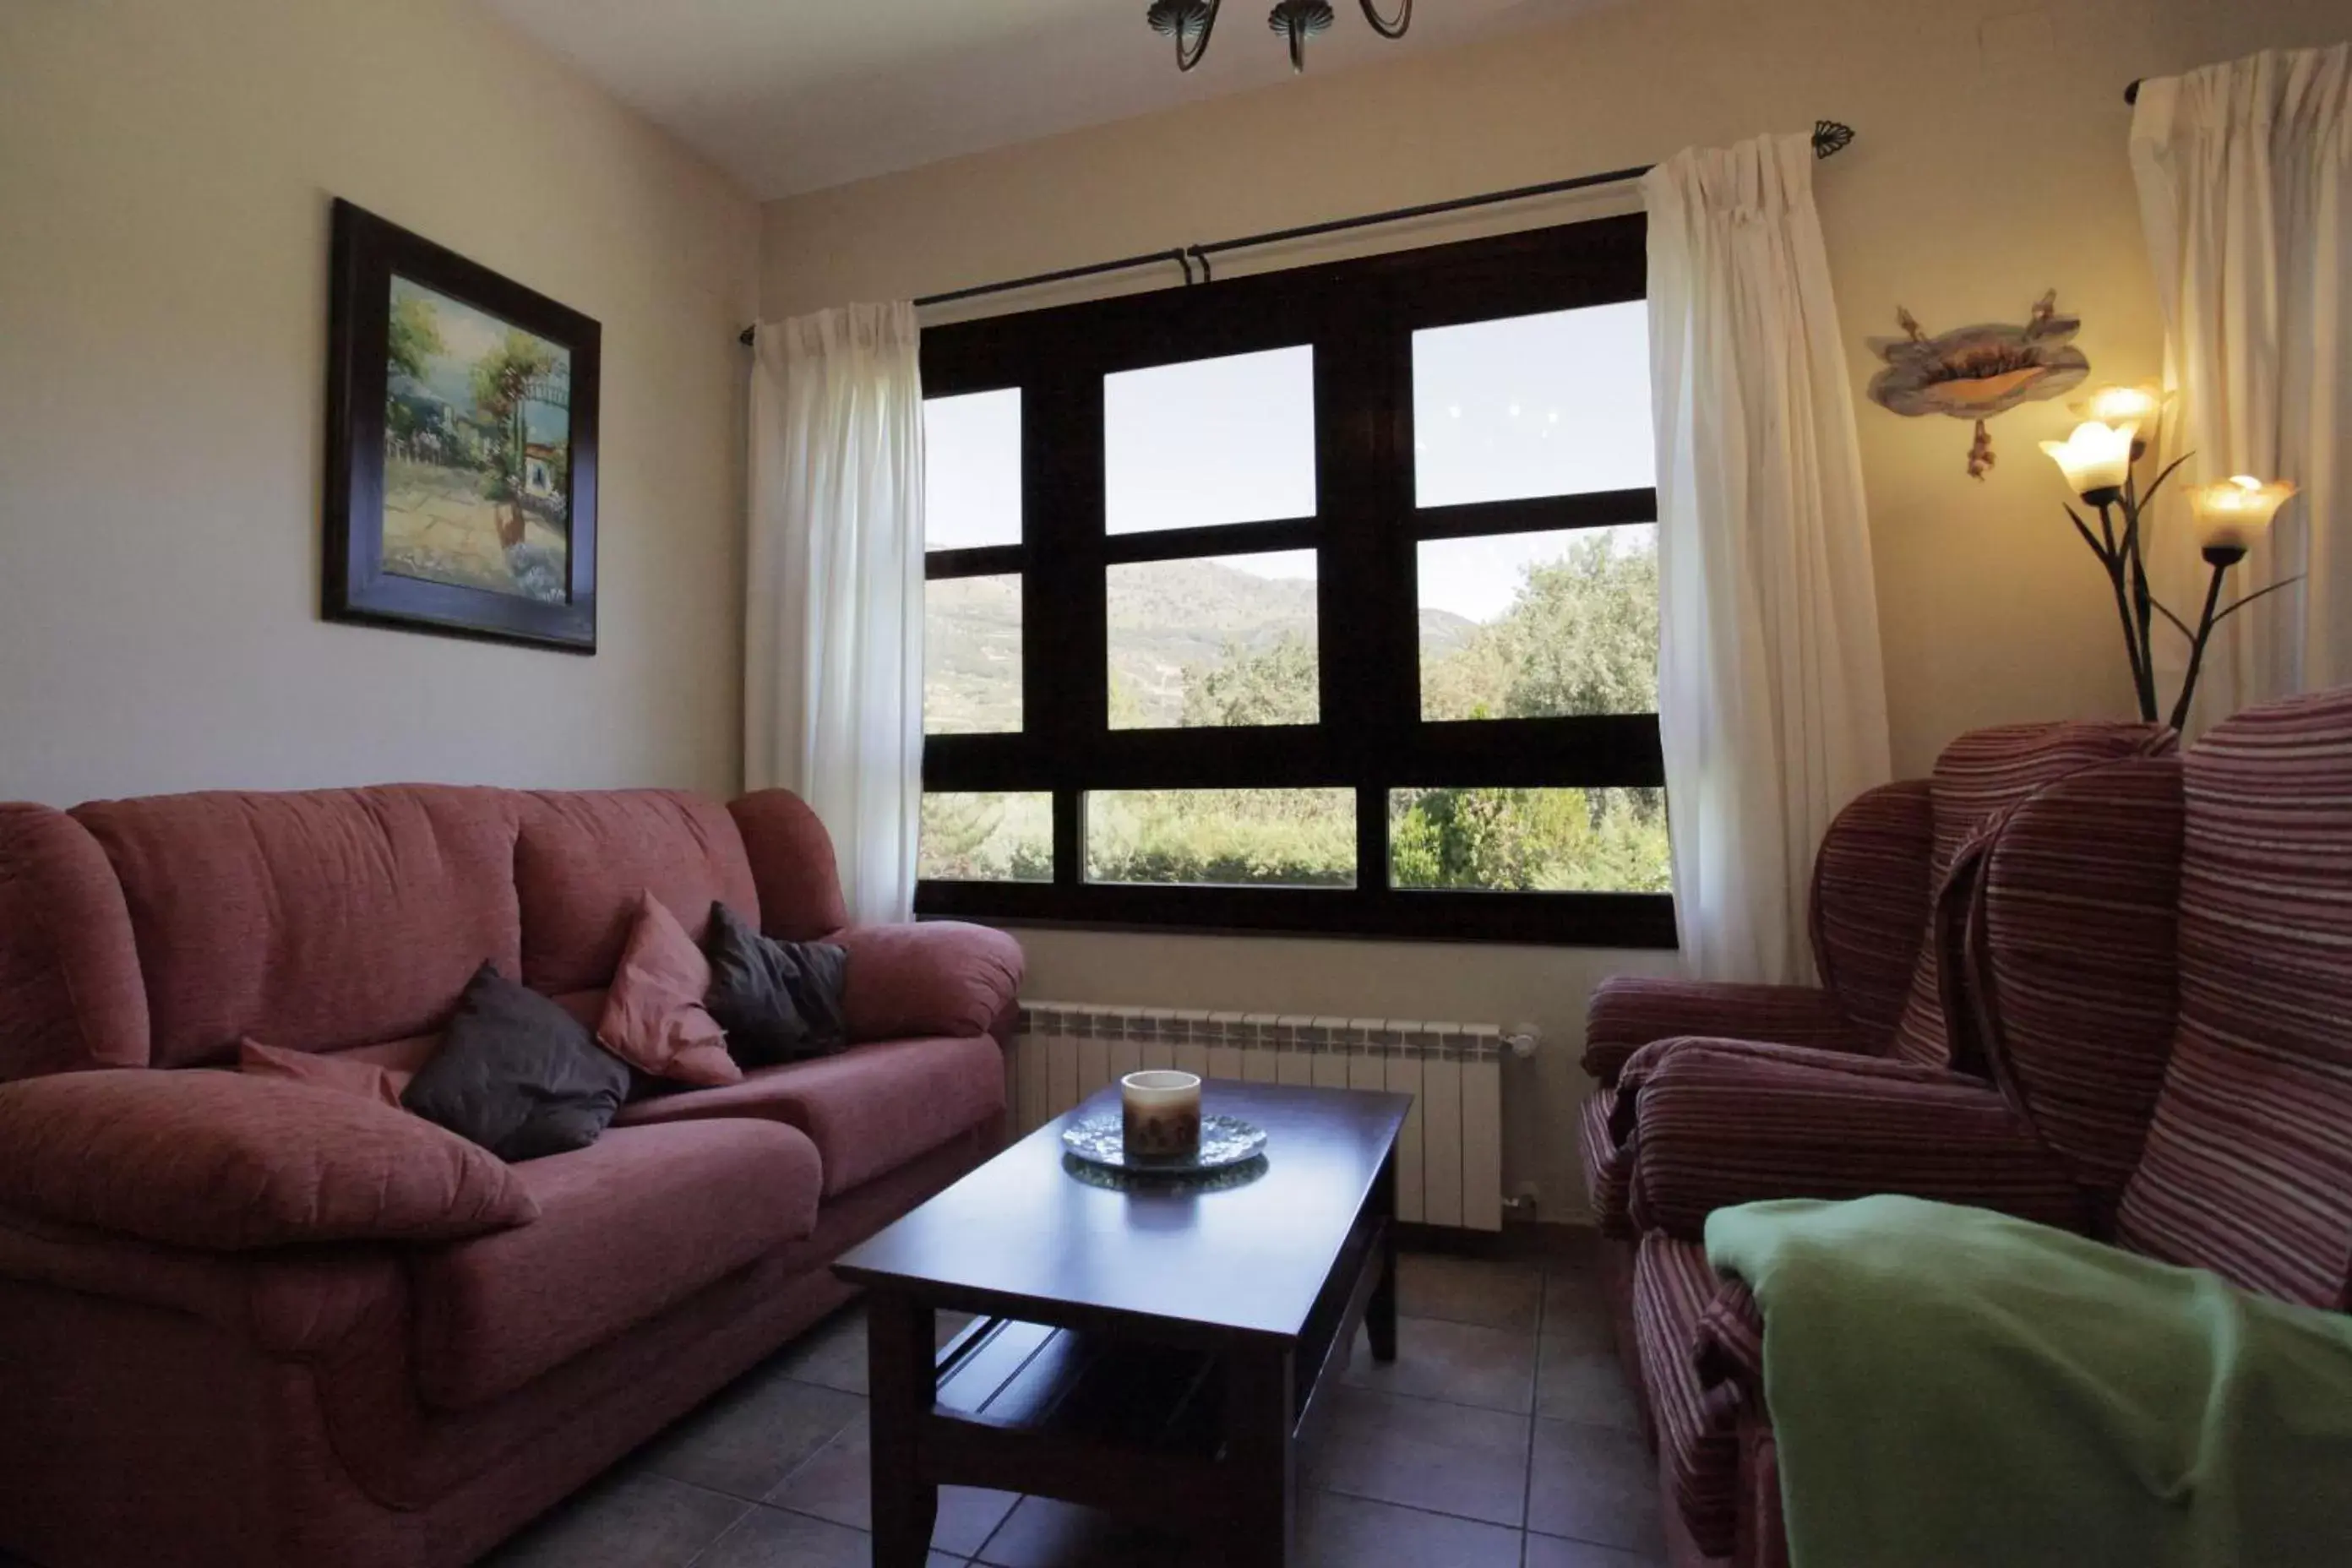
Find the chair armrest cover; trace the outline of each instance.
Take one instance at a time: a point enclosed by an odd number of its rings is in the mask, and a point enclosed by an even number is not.
[[[966,1037],[1008,1032],[1024,970],[1024,956],[1016,940],[996,929],[958,922],[850,927],[825,938],[849,952],[843,1001],[852,1039],[865,1041],[929,1036]]]
[[[2078,1232],[2088,1223],[2084,1196],[2067,1169],[1994,1088],[1958,1074],[1916,1079],[1765,1059],[1738,1048],[1694,1040],[1669,1053],[1644,1076],[1635,1114],[1631,1211],[1637,1226],[1698,1241],[1712,1210],[1754,1201],[1797,1197],[1839,1200],[1886,1192],[1985,1207]]]
[[[288,1081],[224,1072],[131,1069],[52,1076],[0,1087],[0,1208],[53,1222],[210,1251],[238,1251],[289,1244],[363,1239],[434,1241],[526,1223],[539,1213],[527,1189],[498,1158],[420,1118],[358,1097]]]
[[[1843,809],[1825,836],[1814,864],[1810,903],[1811,942],[1823,985],[1874,1050],[1890,1040],[1908,1004],[1920,946],[1929,929],[1935,820],[1932,781],[1922,779],[1886,784],[1865,792]]]
[[[1870,1048],[1826,991],[1807,987],[1706,983],[1654,977],[1613,976],[1594,992],[1588,1011],[1583,1069],[1599,1083],[1613,1084],[1628,1057],[1650,1043],[1680,1036],[1769,1041],[1838,1051],[1863,1052]]]

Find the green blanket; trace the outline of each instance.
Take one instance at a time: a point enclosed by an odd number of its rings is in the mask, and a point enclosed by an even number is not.
[[[2346,1568],[2352,1563],[2352,1318],[2249,1295],[2202,1271],[2173,1268],[2077,1237],[1990,1213],[1894,1196],[1847,1203],[1765,1202],[1716,1212],[1705,1229],[1709,1261],[1748,1282],[1765,1316],[1765,1373],[1794,1568]]]

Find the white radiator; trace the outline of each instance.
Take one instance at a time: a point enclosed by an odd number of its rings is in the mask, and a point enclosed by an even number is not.
[[[1214,1079],[1391,1090],[1414,1097],[1398,1150],[1401,1220],[1494,1232],[1501,1228],[1500,1028],[1493,1025],[1263,1015],[1032,1001],[1024,1005],[1008,1068],[1008,1099],[1018,1131],[1031,1131],[1134,1070],[1171,1068]]]

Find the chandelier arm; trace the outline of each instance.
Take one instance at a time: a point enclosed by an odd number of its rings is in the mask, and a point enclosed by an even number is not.
[[[1369,25],[1382,37],[1392,40],[1402,38],[1411,27],[1413,5],[1413,0],[1402,0],[1397,16],[1393,21],[1385,20],[1380,16],[1374,0],[1360,0],[1362,12]]]
[[[1178,62],[1181,72],[1190,72],[1197,67],[1205,56],[1220,11],[1222,0],[1207,0],[1208,15],[1189,53],[1185,49],[1181,31],[1177,34]]]

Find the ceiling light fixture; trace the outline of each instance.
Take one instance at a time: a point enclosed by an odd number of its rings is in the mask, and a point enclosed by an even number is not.
[[[1146,16],[1152,30],[1174,40],[1180,71],[1192,71],[1205,56],[1223,0],[1153,0]],[[1330,29],[1336,17],[1329,0],[1277,0],[1268,16],[1269,29],[1286,37],[1294,72],[1304,71],[1306,39]],[[1393,20],[1381,16],[1375,0],[1358,0],[1366,21],[1381,37],[1392,40],[1403,37],[1411,26],[1413,0],[1401,0]]]

